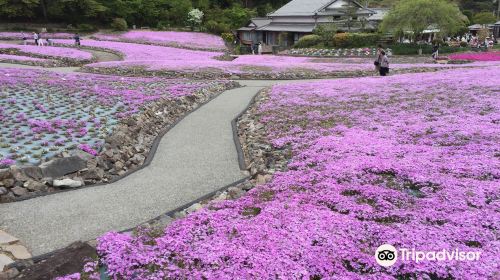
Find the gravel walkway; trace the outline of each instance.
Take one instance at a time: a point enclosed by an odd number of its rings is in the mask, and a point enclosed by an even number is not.
[[[150,166],[127,177],[113,184],[88,188],[41,197],[25,201],[0,205],[0,228],[19,238],[35,256],[62,248],[75,241],[81,240],[85,241],[93,239],[108,231],[117,230],[124,230],[138,225],[243,178],[243,174],[238,167],[237,153],[233,140],[231,124],[232,119],[245,109],[251,99],[258,91],[273,82],[265,82],[251,81],[245,87],[227,91],[188,116],[165,135],[159,146],[154,159]]]

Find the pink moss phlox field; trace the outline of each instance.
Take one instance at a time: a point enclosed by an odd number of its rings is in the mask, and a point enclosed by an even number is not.
[[[482,61],[500,61],[500,51],[488,51],[490,52],[471,53],[467,53],[453,54],[449,56],[450,59],[455,60],[461,60]]]
[[[91,53],[76,49],[62,47],[44,46],[23,45],[3,44],[0,43],[0,51],[8,49],[15,49],[23,53],[27,54],[47,56],[55,58],[66,58],[76,60],[92,60],[92,55]]]
[[[124,61],[98,62],[86,66],[93,68],[143,68],[153,71],[183,71],[185,72],[220,71],[231,74],[237,74],[253,72],[281,72],[291,70],[328,72],[328,73],[356,71],[375,71],[371,62],[363,64],[357,63],[333,63],[315,62],[314,58],[265,55],[261,56],[255,55],[242,55],[232,61],[224,61],[218,60],[215,58],[224,54],[220,52],[199,51],[160,46],[145,45],[129,43],[105,41],[87,40],[82,40],[82,46],[113,50],[124,55]],[[454,67],[454,66],[435,64],[392,64],[391,68],[396,69],[419,68],[433,68]],[[56,43],[68,45],[73,45],[73,40],[56,40]]]
[[[136,43],[156,44],[177,47],[191,48],[211,50],[221,51],[225,51],[226,49],[224,42],[220,36],[205,33],[193,32],[160,31],[129,31],[125,33],[117,34],[109,34],[99,33],[92,36],[100,40],[111,41],[120,41]]]
[[[423,74],[411,74],[380,78],[346,79],[274,86],[267,102],[259,107],[259,117],[276,149],[290,148],[293,155],[287,171],[277,173],[271,182],[257,187],[239,200],[219,202],[175,222],[166,228],[163,236],[155,238],[140,232],[137,237],[112,232],[100,237],[97,249],[112,279],[493,279],[499,272],[500,245],[498,241],[500,226],[500,104],[498,79],[500,67],[452,70]],[[445,249],[482,252],[480,262],[451,261],[441,262],[398,262],[390,268],[381,267],[375,262],[374,253],[377,247],[387,242],[398,248],[414,248],[424,251]]]
[[[51,39],[69,39],[73,38],[74,34],[66,33],[40,33],[41,37],[44,39],[50,38]],[[22,40],[23,36],[22,32],[0,32],[0,40]],[[24,32],[24,34],[28,40],[33,40],[33,32]]]
[[[35,58],[31,57],[14,55],[4,54],[0,54],[0,61],[20,61],[20,62],[24,61],[41,62],[45,62],[50,60],[48,60],[39,58]]]

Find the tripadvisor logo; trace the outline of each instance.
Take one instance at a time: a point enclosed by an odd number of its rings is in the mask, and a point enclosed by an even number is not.
[[[376,251],[375,256],[377,263],[382,266],[387,267],[394,265],[396,263],[398,255],[396,254],[398,253],[395,247],[391,245],[387,244],[386,244],[379,246]]]
[[[419,251],[414,248],[410,250],[410,249],[401,248],[398,250],[393,246],[389,244],[384,244],[377,248],[375,255],[376,262],[380,265],[385,267],[389,267],[395,264],[398,258],[403,262],[415,262],[417,263],[425,261],[431,262],[442,261],[479,261],[481,252],[467,251],[460,251],[459,249],[451,250],[443,249],[439,251]]]

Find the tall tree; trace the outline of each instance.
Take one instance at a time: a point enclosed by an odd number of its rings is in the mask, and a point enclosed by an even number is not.
[[[438,28],[442,34],[452,34],[458,32],[468,21],[467,17],[461,13],[457,5],[444,0],[401,0],[387,15],[380,26],[383,32],[412,31],[416,36],[421,35],[423,31],[432,26]]]
[[[476,24],[488,24],[495,23],[496,19],[496,18],[492,12],[481,12],[473,15],[473,23]]]
[[[35,16],[35,10],[39,4],[39,0],[0,0],[0,15],[9,18],[30,18]]]

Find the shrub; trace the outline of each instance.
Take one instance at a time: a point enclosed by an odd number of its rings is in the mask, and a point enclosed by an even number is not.
[[[333,44],[336,48],[337,47],[343,48],[348,47],[349,40],[349,36],[348,33],[337,33],[333,38]]]
[[[321,37],[321,40],[325,47],[332,47],[333,45],[333,39],[336,34],[337,34],[337,30],[336,25],[332,24],[321,24],[323,25],[319,25],[314,29],[313,33]]]
[[[375,33],[339,33],[334,36],[333,40],[333,44],[335,47],[346,48],[366,47],[371,46],[375,46],[380,38],[380,35]]]
[[[427,55],[432,54],[432,48],[434,48],[430,45],[407,44],[405,44],[397,43],[390,46],[394,55],[414,55],[418,54],[418,50],[422,48],[422,53]],[[448,53],[461,52],[469,50],[469,48],[460,47],[442,46],[441,46],[439,50],[440,53]]]
[[[118,31],[126,31],[128,28],[127,22],[122,18],[114,18],[110,26],[111,26],[112,29]]]
[[[224,41],[227,42],[231,43],[234,42],[235,38],[233,34],[231,33],[224,32],[226,33],[222,33],[221,36]]]
[[[97,27],[91,24],[79,24],[78,26],[77,24],[77,29],[82,32],[90,32],[97,31],[98,29]]]
[[[460,47],[467,47],[468,45],[468,43],[466,42],[460,42]]]
[[[209,32],[216,34],[228,33],[231,29],[229,25],[224,23],[213,21],[215,20],[211,20],[206,23],[206,27]]]
[[[296,48],[307,48],[315,46],[319,44],[322,40],[321,36],[312,34],[314,35],[308,35],[304,36],[301,38],[299,40],[295,45]]]

